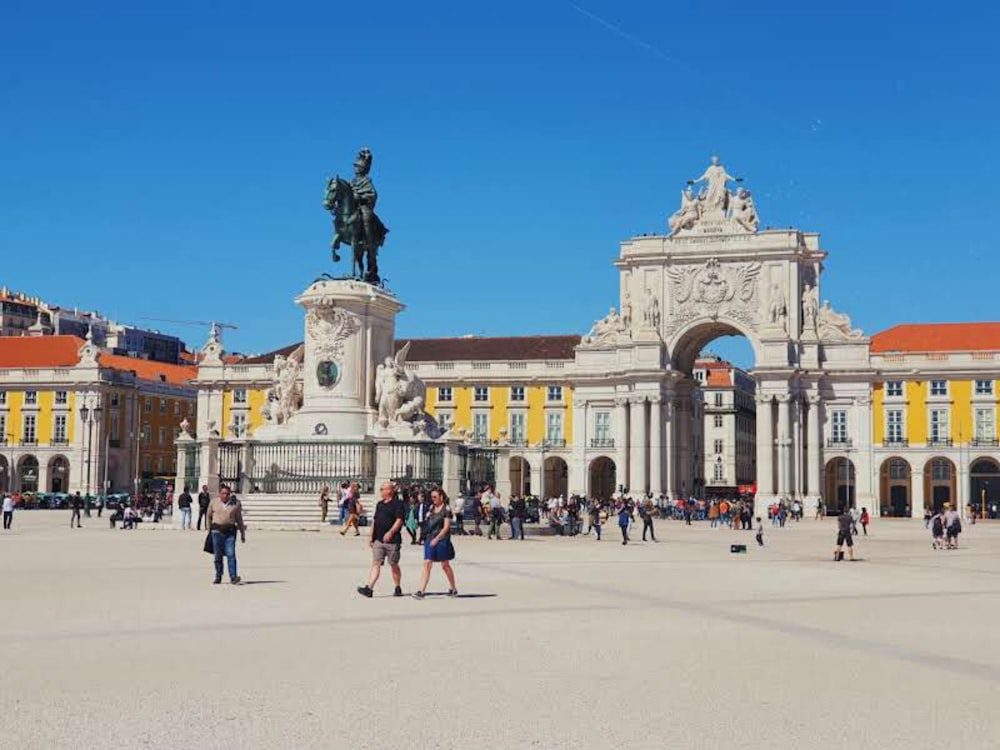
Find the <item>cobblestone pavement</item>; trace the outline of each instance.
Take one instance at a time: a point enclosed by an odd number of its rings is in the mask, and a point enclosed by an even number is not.
[[[211,559],[201,551],[203,534],[162,528],[112,532],[102,518],[71,531],[68,513],[39,511],[16,514],[13,531],[0,534],[2,601],[0,652],[0,747],[5,748],[634,748],[988,748],[1000,739],[1000,525],[966,526],[960,551],[934,551],[921,521],[878,521],[858,544],[859,562],[832,563],[834,521],[810,521],[766,533],[768,547],[758,550],[750,533],[659,523],[659,543],[621,546],[616,527],[606,527],[605,540],[534,538],[521,542],[457,538],[459,598],[393,599],[387,570],[372,601],[356,595],[370,562],[365,540],[324,533],[252,531],[238,550],[245,587],[212,586]],[[420,563],[419,547],[403,547],[404,590],[413,590]],[[730,554],[731,542],[748,543],[747,555]],[[430,590],[444,592],[444,578],[434,577]]]

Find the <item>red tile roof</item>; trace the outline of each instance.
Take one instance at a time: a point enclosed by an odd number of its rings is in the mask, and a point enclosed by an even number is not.
[[[0,368],[26,368],[75,366],[79,361],[78,352],[85,342],[74,336],[63,336],[34,336],[0,337]]]
[[[901,324],[872,335],[871,353],[900,352],[982,351],[1000,351],[1000,323],[979,323]]]
[[[0,368],[39,368],[72,367],[79,363],[79,349],[86,343],[76,336],[60,335],[49,336],[0,337]],[[197,371],[194,366],[169,364],[117,355],[101,353],[98,362],[106,368],[122,371],[134,371],[138,378],[156,382],[164,382],[176,385],[185,385],[196,376]]]

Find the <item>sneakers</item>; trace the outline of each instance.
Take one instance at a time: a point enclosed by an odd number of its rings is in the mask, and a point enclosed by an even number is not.
[[[221,579],[214,579],[213,582],[213,584],[221,584]]]
[[[357,592],[363,596],[367,598],[373,598],[373,591],[368,585],[357,587]]]
[[[424,592],[419,590],[414,592],[411,595],[412,597],[419,600],[424,600],[425,596]]]
[[[401,597],[404,595],[400,586],[396,586],[394,590],[393,596],[396,597]]]
[[[237,576],[236,577],[231,579],[230,583],[233,585],[242,585],[242,581],[241,577]]]
[[[457,590],[453,589],[451,589],[447,592],[447,596],[451,598],[457,598],[458,594]]]

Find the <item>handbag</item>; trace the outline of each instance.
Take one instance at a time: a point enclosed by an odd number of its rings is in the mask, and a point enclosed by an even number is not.
[[[203,547],[203,552],[214,555],[214,545],[212,537],[212,532],[210,529],[207,533]]]

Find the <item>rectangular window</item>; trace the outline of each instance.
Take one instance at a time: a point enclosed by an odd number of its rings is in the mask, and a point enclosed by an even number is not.
[[[510,402],[523,402],[525,399],[525,388],[522,386],[511,386],[510,391]]]
[[[57,444],[65,443],[67,438],[67,416],[64,414],[59,414],[54,416],[53,433],[53,442]]]
[[[931,472],[933,480],[951,480],[951,462],[945,459],[936,459],[931,462]]]
[[[151,427],[148,423],[142,425],[142,442],[147,445],[151,443]]]
[[[889,397],[903,397],[903,381],[886,381],[886,395]]]
[[[547,391],[547,400],[551,402],[554,401],[562,401],[563,397],[562,386],[548,386]]]
[[[994,408],[979,408],[975,410],[975,440],[993,440],[996,436],[994,421]]]
[[[162,446],[166,444],[166,428],[162,426],[158,428],[157,439],[157,443]]]
[[[714,454],[722,454],[724,451],[724,440],[720,439],[714,439]]]
[[[994,391],[993,382],[992,380],[975,380],[975,395],[993,395]]]
[[[510,413],[510,440],[516,444],[523,444],[526,439],[526,416],[522,409],[521,411]]]
[[[930,437],[931,441],[945,441],[949,439],[949,411],[946,409],[932,409],[930,416]]]
[[[0,405],[5,405],[7,402],[7,395],[6,391],[0,391]]]
[[[445,412],[447,413],[440,413],[438,416],[438,423],[440,428],[443,433],[451,429],[452,425],[452,414]]]
[[[7,419],[5,414],[0,413],[0,445],[4,445],[8,442],[9,438],[6,427],[7,427],[6,423]]]
[[[247,404],[247,393],[245,389],[235,389],[233,392],[233,404]]]
[[[33,405],[37,404],[37,391],[26,391],[24,401],[26,405]]]
[[[453,396],[452,387],[438,387],[438,402],[450,402],[453,400]]]
[[[68,391],[56,391],[54,400],[56,405],[66,405],[68,402]]]
[[[120,398],[118,392],[113,392],[110,396],[110,406],[115,407],[119,406],[120,402]]]
[[[551,443],[557,443],[563,441],[563,415],[559,412],[549,412],[546,416],[546,440]]]
[[[145,397],[144,402],[144,413],[152,413],[152,399],[149,397]]]
[[[180,401],[173,401],[174,406],[173,411],[174,416],[181,416],[181,405]]]
[[[723,393],[714,393],[714,405],[717,407],[723,407]]]
[[[847,413],[846,410],[833,410],[831,416],[831,440],[836,443],[842,443],[846,442],[848,435]]]
[[[611,439],[611,412],[595,412],[595,426],[594,433],[598,446],[608,445]]]
[[[713,477],[714,482],[721,482],[725,481],[725,468],[723,462],[718,461],[714,464]]]
[[[35,443],[37,439],[36,428],[36,415],[32,414],[28,414],[23,416],[23,443],[31,445]]]
[[[148,476],[152,474],[152,460],[150,456],[146,455],[147,456],[143,456],[143,471],[144,475]]]
[[[160,398],[159,401],[159,414],[167,414],[167,400]]]
[[[187,405],[187,412],[189,416],[193,416],[195,414],[196,404],[194,401],[189,401]]]
[[[247,427],[247,414],[233,414],[233,437],[241,437],[245,435]]]
[[[120,437],[119,424],[119,412],[113,409],[110,413],[110,428],[109,439],[112,441],[119,441]]]
[[[475,412],[473,415],[473,439],[477,442],[484,442],[488,441],[489,431],[489,414],[486,412]]]
[[[717,429],[723,427],[723,415],[718,414],[714,416],[714,425]]]
[[[930,396],[948,396],[947,382],[946,380],[932,380],[930,383]]]
[[[904,438],[904,434],[903,411],[900,409],[886,410],[886,440],[892,442],[901,442]]]
[[[488,402],[488,388],[481,386],[474,386],[474,402]]]

